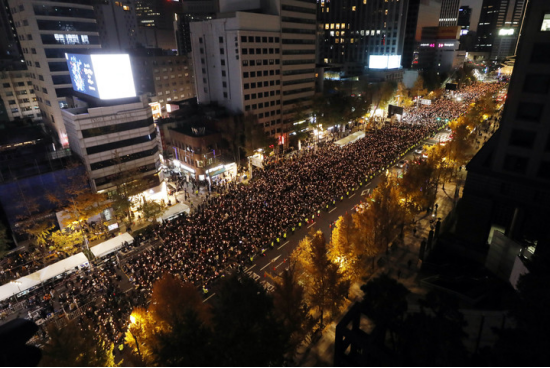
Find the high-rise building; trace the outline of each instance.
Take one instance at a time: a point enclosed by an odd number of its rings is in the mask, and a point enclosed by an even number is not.
[[[484,0],[482,5],[477,32],[476,52],[486,52],[490,60],[502,60],[515,54],[520,29],[522,24],[525,7],[527,0]]]
[[[470,25],[472,12],[472,8],[468,6],[461,6],[458,11],[458,18],[457,25],[461,27],[461,30],[468,30],[470,29]]]
[[[172,102],[196,97],[194,82],[193,66],[191,60],[191,55],[165,55],[159,50],[146,49],[142,51],[140,49],[132,51],[131,61],[137,95],[147,94],[149,98],[149,103],[159,103],[160,113],[163,114],[167,112],[166,105]]]
[[[397,1],[374,0],[354,1],[349,0],[337,1],[318,0],[319,39],[318,63],[339,66],[343,67],[346,74],[362,74],[369,65],[370,56],[388,56],[401,57],[405,38],[408,4],[409,0]]]
[[[459,8],[460,0],[443,0],[441,6],[440,14],[439,19],[439,27],[445,27],[456,26],[458,22],[459,12]]]
[[[416,43],[416,32],[418,21],[421,0],[409,0],[406,23],[406,26],[404,42],[402,59],[402,63],[401,63],[404,68],[411,68],[414,58],[414,54]]]
[[[26,67],[16,31],[9,7],[6,0],[2,0],[0,3],[0,70],[19,70],[26,69]]]
[[[470,31],[470,25],[472,12],[472,8],[468,6],[462,6],[459,8],[458,19],[458,24],[457,24],[460,28],[460,49],[462,50],[469,51],[474,50],[475,45],[476,33]]]
[[[92,0],[69,1],[7,0],[28,70],[33,78],[33,88],[37,98],[43,120],[56,128],[62,145],[66,146],[68,142],[61,114],[61,107],[67,107],[66,96],[71,95],[73,90],[64,53],[84,53],[100,50],[99,29],[97,23]]]
[[[183,10],[177,17],[174,23],[174,27],[176,34],[176,40],[179,55],[187,54],[191,52],[191,41],[189,24],[192,22],[214,19],[219,8],[217,0],[191,0],[183,2]]]
[[[124,52],[129,49],[135,48],[138,41],[138,35],[135,0],[125,0],[121,1],[107,0],[98,0],[94,2],[94,7],[99,29],[100,42],[103,49],[112,52]]]
[[[202,103],[217,102],[233,113],[254,113],[268,135],[281,137],[291,126],[296,111],[307,111],[315,90],[315,25],[316,7],[314,3],[284,0],[279,3],[248,2],[244,10],[249,7],[257,12],[240,11],[243,4],[229,2],[220,4],[220,13],[217,19],[190,23],[193,60],[198,100]]]
[[[37,99],[33,85],[32,73],[24,70],[4,71],[0,72],[0,98],[4,103],[8,120],[11,121],[21,119],[31,119],[36,121],[41,119],[41,115]]]
[[[461,211],[457,227],[457,233],[480,245],[490,243],[495,231],[503,232],[508,238],[524,244],[550,249],[550,214],[548,210],[550,206],[550,125],[546,122],[550,121],[550,52],[550,3],[546,0],[529,0],[522,29],[518,50],[499,129],[470,162],[467,166],[468,171],[463,198],[459,207]]]

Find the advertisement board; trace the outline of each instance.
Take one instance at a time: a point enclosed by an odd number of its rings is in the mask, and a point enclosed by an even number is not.
[[[390,69],[399,68],[401,64],[401,55],[369,55],[369,69]]]
[[[79,54],[65,54],[70,74],[72,85],[74,90],[100,99],[114,99],[135,97],[136,95],[129,54],[95,54],[91,55]]]

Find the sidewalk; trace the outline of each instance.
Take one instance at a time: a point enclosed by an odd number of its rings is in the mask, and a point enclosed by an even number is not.
[[[428,237],[430,229],[430,219],[434,219],[434,225],[439,216],[443,223],[448,214],[452,212],[455,205],[454,195],[458,184],[454,181],[458,180],[459,192],[464,181],[465,171],[460,171],[456,180],[445,184],[445,188],[439,188],[436,202],[438,206],[437,215],[423,213],[417,216],[417,231],[415,236],[411,231],[405,231],[404,244],[390,251],[389,255],[383,255],[379,258],[386,258],[385,266],[377,267],[375,271],[369,278],[374,278],[383,273],[387,273],[391,277],[396,279],[411,291],[408,298],[409,304],[415,303],[429,291],[420,285],[418,275],[421,265],[419,258],[420,246],[423,239]],[[301,348],[295,360],[297,366],[334,366],[334,345],[336,325],[354,302],[362,299],[363,294],[359,287],[365,283],[357,283],[351,286],[349,298],[350,302],[348,306],[330,325],[326,327],[322,336],[318,341]],[[408,260],[412,261],[409,269]]]

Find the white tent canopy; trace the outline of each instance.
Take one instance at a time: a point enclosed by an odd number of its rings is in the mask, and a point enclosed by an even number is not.
[[[342,139],[335,142],[334,144],[343,147],[360,139],[364,137],[365,133],[362,131],[358,131]]]
[[[88,264],[88,260],[83,253],[79,253],[72,256],[48,266],[29,275],[20,278],[13,283],[10,283],[0,286],[0,300],[4,300],[12,296],[37,285],[67,271],[84,264]]]
[[[129,233],[124,233],[102,243],[92,247],[91,248],[92,253],[97,257],[102,257],[115,251],[121,248],[124,242],[132,243],[134,239]]]
[[[14,282],[0,286],[0,302],[12,296],[42,283],[63,273],[81,265],[88,264],[88,258],[81,252],[72,256],[55,263],[33,273],[22,277]],[[97,257],[102,257],[121,248],[124,242],[133,243],[133,238],[129,233],[125,233],[108,240],[91,248],[92,253]]]

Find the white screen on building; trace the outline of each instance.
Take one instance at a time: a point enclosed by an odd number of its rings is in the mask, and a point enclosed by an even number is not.
[[[369,68],[374,69],[390,69],[399,68],[401,65],[401,55],[369,55]]]
[[[67,61],[69,65],[69,70],[75,70],[71,75],[74,90],[102,99],[114,99],[136,97],[134,82],[129,55],[127,54],[102,54],[90,55],[66,54]],[[81,65],[89,65],[88,70],[83,67],[76,68]],[[87,84],[82,82],[90,82]]]

